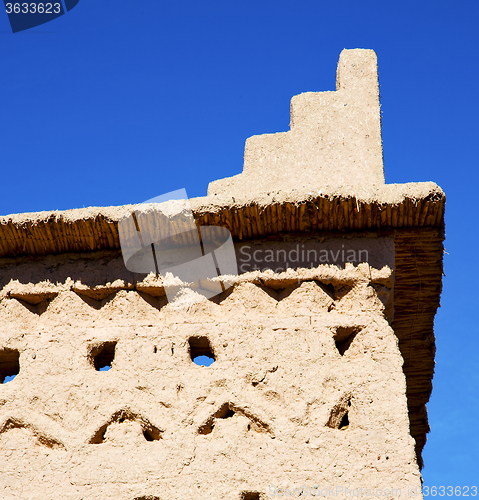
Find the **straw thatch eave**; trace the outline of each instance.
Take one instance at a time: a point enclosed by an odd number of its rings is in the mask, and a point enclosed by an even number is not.
[[[266,193],[251,198],[209,197],[189,200],[198,225],[214,225],[228,228],[236,240],[262,237],[284,232],[334,231],[346,232],[388,230],[402,228],[439,228],[442,224],[445,200],[444,192],[435,184],[430,182],[396,185],[385,185],[368,189],[351,187],[333,188],[323,188],[319,190]],[[71,210],[19,214],[0,217],[0,257],[38,256],[64,253],[120,249],[118,222],[135,211],[154,216],[157,206],[140,204],[115,207],[95,207]],[[159,234],[153,236],[162,237],[158,227]]]

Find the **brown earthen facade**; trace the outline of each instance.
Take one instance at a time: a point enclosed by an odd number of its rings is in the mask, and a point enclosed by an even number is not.
[[[376,64],[373,51],[344,51],[340,59],[337,91],[296,97],[291,132],[250,139],[246,147],[244,174],[212,184],[208,197],[190,201],[197,226],[221,226],[232,232],[239,271],[229,289],[207,300],[189,283],[179,301],[167,302],[164,279],[154,274],[139,274],[127,271],[121,252],[118,224],[133,211],[150,224],[153,239],[161,239],[162,225],[154,222],[174,216],[172,205],[142,205],[7,216],[0,219],[0,377],[17,376],[0,387],[0,482],[3,499],[87,500],[101,499],[136,500],[217,498],[250,500],[290,496],[352,496],[355,489],[363,488],[363,496],[421,496],[421,453],[428,429],[425,405],[430,396],[434,362],[433,322],[441,291],[444,194],[434,183],[384,185]],[[209,367],[195,365],[192,358],[205,353],[215,358]]]

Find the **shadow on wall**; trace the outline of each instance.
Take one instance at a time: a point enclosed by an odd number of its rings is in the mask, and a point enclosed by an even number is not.
[[[98,285],[104,285],[109,282],[113,283],[116,280],[121,280],[128,284],[142,281],[148,275],[129,272],[126,268],[120,251],[113,251],[91,252],[87,253],[54,255],[43,257],[21,257],[17,259],[5,259],[2,263],[2,272],[0,276],[0,289],[4,288],[11,280],[17,280],[21,283],[30,283],[32,279],[32,266],[35,270],[36,282],[49,281],[53,283],[65,283],[69,278],[75,282],[80,282],[88,287],[92,288]]]
[[[389,237],[326,238],[317,233],[314,238],[300,238],[284,233],[280,239],[254,240],[234,243],[239,273],[270,269],[276,272],[282,272],[289,268],[315,268],[321,265],[333,265],[343,270],[349,262],[354,265],[365,262],[375,269],[380,269],[385,266],[394,267],[394,241]],[[5,259],[0,278],[0,290],[12,280],[27,284],[31,282],[33,265],[37,282],[65,283],[69,279],[89,289],[119,281],[132,286],[136,283],[142,282],[147,275],[130,272],[126,269],[120,250],[75,254],[68,254],[29,258]],[[113,292],[115,287],[111,286],[107,291],[95,290],[89,298],[100,302]],[[80,288],[76,292],[85,296],[89,292]],[[17,297],[27,301],[29,297]],[[50,298],[45,296],[40,299]],[[119,289],[126,287],[122,285]]]
[[[316,234],[314,238],[300,238],[293,235],[283,235],[281,239],[253,240],[235,244],[239,274],[257,270],[264,271],[270,269],[277,274],[290,269],[304,268],[309,269],[314,269],[321,265],[331,265],[343,270],[348,263],[356,266],[362,263],[368,263],[371,268],[381,269],[385,266],[394,269],[394,243],[392,238],[386,237],[326,238]]]

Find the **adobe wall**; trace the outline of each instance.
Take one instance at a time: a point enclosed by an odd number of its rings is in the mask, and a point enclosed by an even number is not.
[[[0,385],[0,480],[2,500],[155,500],[212,498],[246,500],[300,496],[388,498],[420,497],[422,452],[429,428],[425,406],[431,394],[435,355],[433,323],[441,291],[445,196],[434,182],[384,185],[376,55],[369,49],[344,50],[339,59],[336,92],[304,93],[291,99],[291,131],[252,137],[246,141],[244,171],[239,175],[210,183],[208,197],[184,201],[0,216],[0,382],[12,374],[17,377]],[[138,266],[148,260],[158,241],[173,245],[161,257],[167,260],[178,250],[183,256],[198,254],[198,229],[217,238],[226,231],[234,243],[239,274],[177,284],[177,277],[135,274],[127,270],[120,250],[136,251],[136,239],[142,243]],[[222,294],[207,299],[201,292],[220,283],[232,283]],[[195,364],[191,357],[210,353],[216,360],[209,368]],[[173,282],[178,293],[172,299],[167,291]]]
[[[187,309],[167,303],[157,280],[127,273],[118,253],[105,252],[87,257],[74,254],[19,261],[3,259],[0,308],[0,346],[20,352],[20,372],[14,380],[0,386],[0,482],[4,487],[3,499],[34,498],[74,500],[156,498],[265,498],[282,494],[278,488],[320,487],[401,489],[403,497],[411,488],[420,494],[420,475],[409,430],[403,360],[391,325],[394,254],[392,238],[357,238],[361,248],[369,250],[371,263],[305,266],[280,273],[259,270],[239,274],[234,287],[213,300],[192,301]],[[197,366],[191,359],[189,339],[207,337],[216,360],[210,367]],[[92,355],[109,342],[116,343],[111,371],[96,371]],[[290,249],[291,240],[304,248],[312,239],[293,237],[285,241],[256,240],[247,244],[265,250]],[[341,238],[323,239],[322,249],[341,248]],[[355,238],[342,240],[352,246]]]

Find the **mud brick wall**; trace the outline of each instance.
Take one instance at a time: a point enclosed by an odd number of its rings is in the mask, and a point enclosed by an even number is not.
[[[282,273],[255,271],[240,275],[231,289],[209,301],[205,299],[180,310],[167,303],[160,286],[146,287],[140,276],[128,275],[115,251],[82,256],[73,254],[3,262],[0,308],[0,366],[5,374],[18,370],[16,378],[0,387],[0,477],[4,498],[31,498],[60,499],[219,498],[266,498],[282,488],[323,486],[420,489],[420,476],[409,426],[403,359],[391,324],[394,277],[394,239],[371,239],[369,246],[377,267],[367,264],[290,269]],[[191,358],[208,352],[216,361],[209,367],[195,365]],[[264,249],[275,247],[270,241],[254,241]],[[98,371],[105,364],[111,365],[110,371]]]

